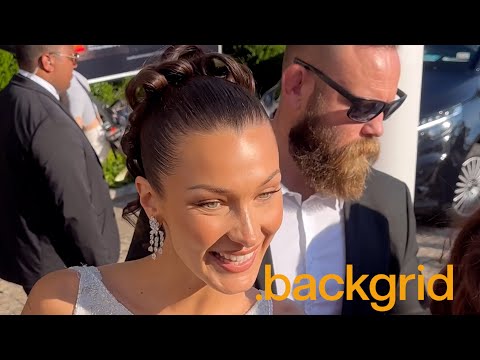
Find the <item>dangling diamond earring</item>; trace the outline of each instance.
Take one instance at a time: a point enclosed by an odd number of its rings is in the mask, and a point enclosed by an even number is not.
[[[164,231],[160,230],[160,226],[159,222],[152,215],[149,220],[150,228],[151,228],[150,233],[150,242],[149,240],[150,245],[148,251],[152,252],[152,258],[156,260],[157,252],[160,256],[163,252],[162,248],[164,244]]]

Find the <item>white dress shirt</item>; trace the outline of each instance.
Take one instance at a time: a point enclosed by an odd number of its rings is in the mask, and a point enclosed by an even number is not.
[[[26,71],[22,69],[19,69],[19,74],[30,79],[38,84],[44,88],[48,91],[58,100],[59,100],[59,95],[57,91],[54,86],[47,81],[36,75],[32,73]]]
[[[343,297],[335,301],[326,300],[319,293],[319,282],[322,277],[328,274],[335,274],[345,280],[345,240],[343,214],[343,201],[330,197],[323,197],[318,194],[313,195],[303,202],[299,193],[289,191],[286,187],[282,186],[284,205],[284,215],[282,224],[270,245],[271,249],[274,273],[284,275],[289,279],[291,287],[289,298],[294,299],[293,290],[296,286],[307,283],[306,279],[295,286],[294,281],[297,276],[303,274],[312,275],[315,280],[315,286],[316,300],[302,300],[297,302],[304,306],[305,314],[329,314],[334,315],[341,314]],[[326,293],[333,296],[339,291],[345,290],[343,285],[334,280],[328,280],[325,286]],[[276,279],[277,294],[282,294],[286,291],[284,281]],[[300,290],[301,295],[309,294],[310,290]]]

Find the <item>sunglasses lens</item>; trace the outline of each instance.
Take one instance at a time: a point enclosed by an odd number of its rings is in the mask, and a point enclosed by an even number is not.
[[[363,100],[357,102],[353,104],[348,113],[349,117],[356,121],[362,122],[366,122],[371,120],[380,114],[384,108],[384,104],[380,102],[376,101]]]
[[[400,99],[390,105],[389,108],[386,109],[384,119],[385,120],[389,117],[400,107],[403,102],[403,99]]]

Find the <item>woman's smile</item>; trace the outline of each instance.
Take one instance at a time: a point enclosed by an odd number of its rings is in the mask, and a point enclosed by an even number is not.
[[[216,252],[214,251],[208,252],[208,256],[212,259],[212,262],[216,267],[229,272],[238,273],[246,271],[250,269],[253,264],[260,249],[260,246],[257,246],[253,251],[251,250],[248,252],[237,252],[237,254],[231,254],[224,252]]]

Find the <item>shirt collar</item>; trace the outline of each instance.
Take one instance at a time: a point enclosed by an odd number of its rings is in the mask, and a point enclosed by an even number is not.
[[[342,199],[331,196],[326,196],[321,194],[317,192],[304,201],[305,202],[314,199],[318,200],[325,204],[333,209],[339,209],[343,208],[344,204],[344,200]],[[302,204],[302,195],[297,192],[292,191],[287,188],[284,184],[281,184],[282,195],[287,196],[294,198],[296,202],[300,205]]]
[[[53,85],[35,74],[29,72],[22,69],[19,69],[18,73],[25,77],[30,79],[35,82],[41,86],[49,92],[58,100],[60,99],[57,91]]]

